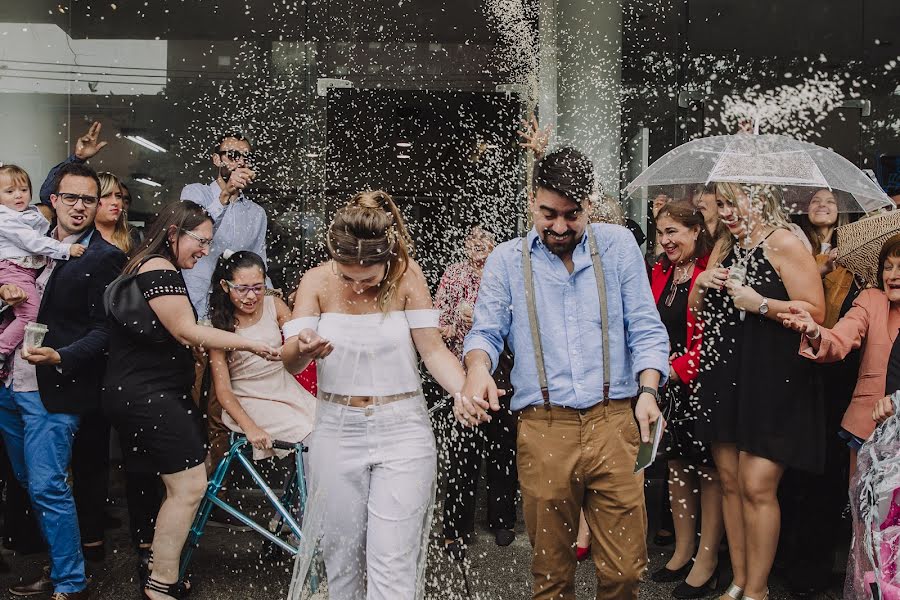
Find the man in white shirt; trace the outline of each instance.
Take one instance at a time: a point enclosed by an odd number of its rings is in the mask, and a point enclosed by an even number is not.
[[[194,202],[202,206],[208,211],[214,222],[214,238],[209,255],[201,258],[192,269],[185,270],[183,274],[192,303],[200,320],[207,317],[211,279],[217,260],[224,250],[238,251],[245,250],[255,252],[266,262],[266,241],[267,219],[264,209],[246,197],[243,192],[255,178],[255,173],[252,169],[253,158],[250,142],[239,133],[229,133],[219,138],[212,151],[211,160],[216,169],[216,178],[209,184],[198,183],[186,185],[181,194],[181,199]]]

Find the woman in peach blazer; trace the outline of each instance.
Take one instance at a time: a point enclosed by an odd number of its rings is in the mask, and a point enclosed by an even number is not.
[[[865,440],[873,433],[876,423],[872,415],[877,402],[886,396],[886,373],[891,350],[900,328],[900,233],[890,238],[882,248],[879,259],[878,287],[862,291],[854,302],[852,308],[830,329],[817,325],[804,310],[780,314],[785,325],[803,333],[800,354],[817,362],[826,363],[841,360],[853,349],[862,348],[859,376],[851,402],[843,417],[842,428],[857,438]],[[855,468],[855,448],[851,460],[851,475]]]

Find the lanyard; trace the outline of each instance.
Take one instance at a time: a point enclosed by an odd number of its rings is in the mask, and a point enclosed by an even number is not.
[[[550,411],[550,399],[536,307],[536,300],[532,265],[527,236],[523,240],[522,245],[523,265],[525,284],[525,295],[528,311],[529,322],[534,350],[540,388],[545,409]],[[589,224],[586,230],[590,248],[590,252],[600,304],[603,353],[603,401],[609,400],[610,378],[610,360],[608,322],[608,308],[604,273],[592,228]]]

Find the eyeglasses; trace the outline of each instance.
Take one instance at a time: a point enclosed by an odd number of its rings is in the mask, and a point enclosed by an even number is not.
[[[71,207],[76,205],[80,200],[86,208],[97,204],[99,200],[97,196],[68,193],[59,193],[55,195],[62,201],[64,205]]]
[[[265,291],[267,287],[263,284],[259,284],[251,286],[245,285],[238,285],[227,280],[223,280],[227,286],[241,297],[247,296],[252,291],[256,296],[262,295]]]
[[[201,247],[210,247],[213,242],[213,238],[204,238],[196,234],[191,231],[182,229],[183,233],[197,241]]]
[[[216,153],[221,156],[225,156],[231,160],[236,161],[243,159],[247,163],[253,162],[255,156],[253,152],[246,152],[246,153],[236,150],[231,149],[227,150],[221,150]]]

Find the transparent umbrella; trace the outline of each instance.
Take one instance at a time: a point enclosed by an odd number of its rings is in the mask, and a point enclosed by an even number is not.
[[[658,159],[625,188],[626,196],[647,188],[651,194],[666,193],[674,198],[689,197],[696,186],[717,182],[776,185],[782,187],[785,205],[792,212],[805,212],[815,189],[827,188],[836,194],[839,212],[869,212],[880,209],[893,207],[893,202],[876,183],[852,163],[835,152],[816,145],[780,135],[756,135],[741,133],[736,135],[716,136],[698,139],[677,147]]]

